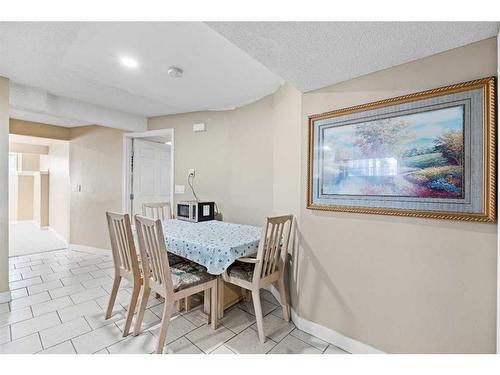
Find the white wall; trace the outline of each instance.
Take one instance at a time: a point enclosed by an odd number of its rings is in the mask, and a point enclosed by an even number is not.
[[[8,163],[9,141],[9,80],[0,76],[0,300],[2,297],[2,293],[9,290],[8,279],[8,229],[9,213],[8,184]]]

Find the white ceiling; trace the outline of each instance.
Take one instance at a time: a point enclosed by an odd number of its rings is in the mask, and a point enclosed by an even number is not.
[[[146,117],[202,110],[214,110],[239,106],[256,100],[275,91],[284,81],[210,28],[202,22],[136,22],[132,23],[118,22],[59,23],[55,22],[2,22],[0,26],[0,75],[5,76],[18,85],[45,91],[53,97],[63,97],[121,112],[122,118],[126,113],[141,117],[137,121],[143,123],[135,129],[143,131]],[[127,69],[120,65],[119,60],[121,56],[131,56],[139,62],[139,68],[135,70]],[[172,78],[166,72],[171,65],[180,66],[184,71],[184,77],[179,79]],[[87,121],[68,112],[64,117],[59,112],[56,117]],[[54,115],[47,108],[41,114]],[[26,112],[28,108],[21,108]]]
[[[451,49],[490,37],[497,36],[500,23],[496,22],[209,22],[208,25],[288,82],[304,92],[320,88],[366,74]]]
[[[147,127],[147,118],[160,115],[206,110],[228,109],[246,104],[272,93],[285,81],[305,92],[497,35],[500,23],[450,22],[416,23],[412,22],[252,22],[117,22],[42,22],[0,22],[0,75],[11,79],[11,117],[71,127],[90,124],[97,124],[134,131],[144,131]],[[119,59],[125,55],[134,58],[140,63],[137,71],[120,66]],[[167,71],[172,64],[184,68],[184,78],[176,79],[169,76]]]

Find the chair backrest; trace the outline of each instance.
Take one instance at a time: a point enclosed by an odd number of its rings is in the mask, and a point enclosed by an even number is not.
[[[138,261],[138,257],[131,229],[130,219],[128,214],[124,214],[111,212],[106,212],[107,219],[114,263],[115,267],[120,275],[130,278],[130,277],[135,278],[140,277],[140,271]]]
[[[173,294],[173,286],[168,259],[167,251],[165,243],[162,225],[160,219],[153,219],[139,215],[135,215],[136,228],[144,276],[144,285],[149,285],[154,291],[159,292],[166,290],[168,294]]]
[[[293,222],[293,215],[287,215],[276,217],[268,217],[263,228],[258,250],[257,255],[258,262],[255,268],[253,281],[256,282],[259,280],[271,275],[276,272],[281,272],[283,271],[289,244]]]
[[[142,203],[142,215],[150,218],[163,220],[172,219],[171,206],[169,202],[154,202],[150,203]]]

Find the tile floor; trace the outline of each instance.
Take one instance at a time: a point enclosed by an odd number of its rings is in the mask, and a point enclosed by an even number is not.
[[[10,285],[14,299],[9,303],[0,304],[0,353],[31,353],[54,354],[97,353],[152,353],[155,349],[163,303],[161,299],[150,298],[144,320],[142,333],[138,336],[121,337],[126,310],[130,297],[130,287],[124,284],[118,294],[113,316],[108,320],[103,320],[112,284],[113,269],[111,255],[85,252],[65,249],[10,258]],[[267,342],[261,345],[258,340],[252,303],[240,303],[227,311],[218,329],[214,331],[209,326],[200,305],[187,312],[178,312],[173,316],[168,332],[164,353],[217,354],[256,353],[285,354],[289,353],[320,354],[347,354],[339,348],[297,329],[294,324],[283,321],[279,305],[270,292],[262,291],[262,302]]]

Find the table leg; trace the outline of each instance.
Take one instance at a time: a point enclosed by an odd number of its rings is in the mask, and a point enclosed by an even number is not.
[[[225,284],[223,279],[220,275],[217,279],[217,284],[218,288],[217,293],[218,304],[217,308],[218,314],[218,318],[219,320],[223,318],[224,314],[224,294]]]
[[[204,313],[208,315],[210,313],[211,299],[210,291],[206,290],[204,292]]]

